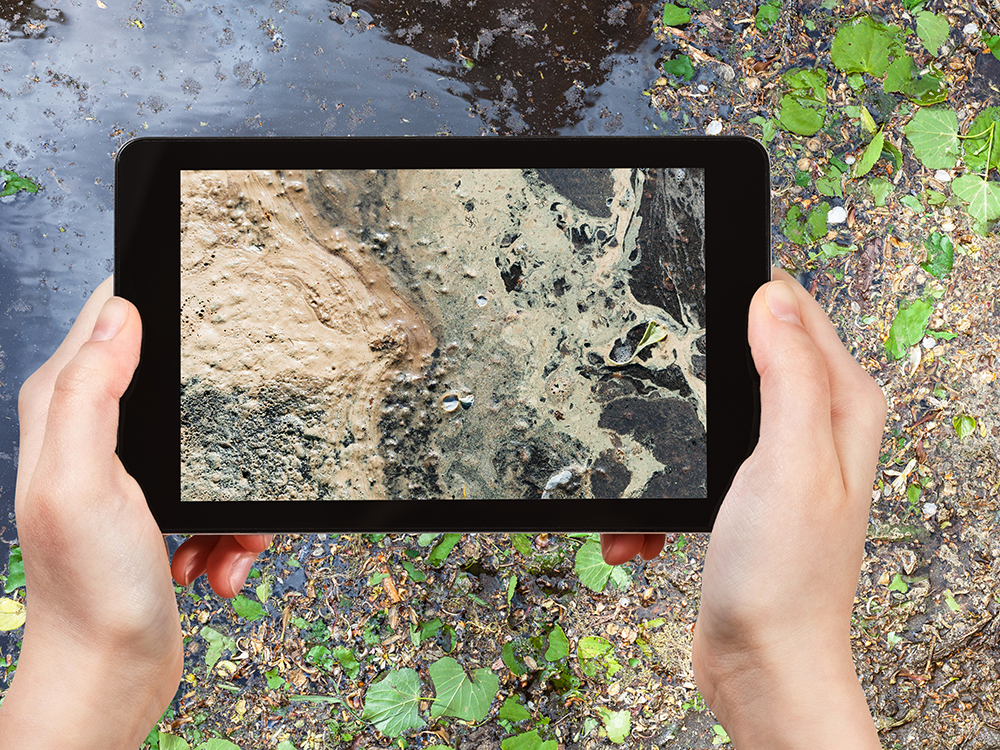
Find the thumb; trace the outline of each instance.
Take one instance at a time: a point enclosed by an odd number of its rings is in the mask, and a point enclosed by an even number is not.
[[[752,300],[749,315],[748,337],[756,369],[760,375],[761,414],[760,447],[778,450],[777,456],[800,455],[803,451],[833,450],[833,442],[830,409],[830,386],[826,363],[821,352],[803,324],[798,302],[790,281],[777,280],[761,286]]]
[[[142,336],[140,316],[131,302],[112,296],[105,303],[94,325],[90,338],[64,366],[56,377],[48,410],[45,433],[39,464],[58,471],[62,466],[91,467],[105,467],[116,446],[119,409],[119,400],[127,388],[138,363]]]

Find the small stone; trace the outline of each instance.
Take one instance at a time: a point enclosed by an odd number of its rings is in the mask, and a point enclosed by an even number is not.
[[[716,69],[717,74],[724,82],[732,82],[735,78],[735,73],[734,68],[726,64],[721,64]]]
[[[929,518],[933,516],[937,513],[937,504],[929,502],[923,504],[922,510],[925,517]]]
[[[934,177],[937,180],[943,183],[949,182],[952,178],[949,172],[943,169],[940,169],[935,172]]]
[[[973,35],[978,33],[979,29],[978,25],[974,22],[969,22],[963,29],[963,33],[967,35]]]
[[[827,216],[827,222],[832,225],[844,223],[847,218],[847,210],[842,206],[837,206],[830,209]]]
[[[853,155],[849,155],[844,158],[845,163],[852,165],[856,162],[856,158]]]
[[[810,159],[806,157],[802,157],[797,161],[796,165],[798,170],[804,172],[809,170],[811,165]]]
[[[759,89],[761,85],[760,79],[755,77],[749,77],[744,80],[745,87],[751,91]]]
[[[723,128],[722,120],[713,120],[708,126],[705,131],[707,135],[717,135],[721,133]]]
[[[946,221],[942,223],[941,228],[943,232],[947,232],[949,233],[954,231],[956,227],[955,224],[950,221],[946,220]]]
[[[924,348],[928,350],[932,349],[936,343],[936,339],[933,337],[928,335],[923,338],[921,343]]]
[[[707,93],[709,92],[709,88],[707,85],[703,84],[699,84],[698,87],[697,87],[700,93]]]

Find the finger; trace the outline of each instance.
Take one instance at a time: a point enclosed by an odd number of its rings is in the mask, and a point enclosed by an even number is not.
[[[619,565],[630,560],[643,550],[644,534],[630,534],[610,533],[601,535],[602,555],[605,562],[610,565]]]
[[[235,535],[236,540],[245,550],[256,553],[262,552],[269,548],[274,538],[274,534],[259,534],[257,535]]]
[[[658,556],[664,547],[666,534],[644,534],[644,542],[640,554],[643,560],[650,560]]]
[[[796,295],[803,323],[826,362],[830,393],[831,426],[844,474],[845,485],[851,494],[869,497],[886,415],[886,401],[881,389],[845,348],[826,314],[812,296],[788,274],[776,268],[772,277],[788,282]]]
[[[257,557],[257,553],[246,550],[234,536],[222,536],[209,556],[207,564],[207,573],[210,585],[217,594],[225,598],[234,598],[242,588],[253,564]]]
[[[112,295],[112,278],[108,277],[93,293],[78,316],[67,336],[49,360],[25,381],[20,389],[18,405],[20,433],[19,446],[20,455],[17,485],[21,494],[27,489],[29,477],[24,473],[34,471],[42,445],[49,404],[55,379],[66,363],[75,357],[83,343],[89,338],[96,320],[104,304]]]
[[[801,306],[790,282],[779,280],[763,285],[753,297],[749,313],[748,336],[755,365],[760,375],[761,419],[758,455],[779,458],[801,455],[820,456],[834,455],[835,448],[830,417],[830,389],[826,363],[821,352],[802,322]]]
[[[115,463],[110,460],[116,448],[120,398],[128,386],[138,361],[142,334],[139,313],[132,304],[121,298],[112,297],[104,305],[92,329],[93,336],[82,344],[75,356],[64,365],[55,380],[47,413],[44,436],[31,481],[55,482],[70,476],[75,484],[74,489],[107,486],[101,483],[117,480]],[[60,488],[48,487],[58,493]],[[74,467],[71,473],[65,467]]]
[[[184,541],[175,552],[171,564],[171,572],[175,581],[182,586],[187,586],[206,571],[209,557],[212,551],[221,538],[221,535],[195,535]]]

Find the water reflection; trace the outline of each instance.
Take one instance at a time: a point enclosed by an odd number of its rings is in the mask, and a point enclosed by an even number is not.
[[[581,121],[584,109],[597,103],[596,91],[607,79],[619,56],[635,51],[651,37],[652,21],[648,3],[604,0],[585,3],[554,0],[524,0],[514,3],[491,0],[418,0],[406,4],[382,0],[361,0],[353,9],[345,4],[337,4],[330,18],[349,25],[364,11],[389,37],[442,62],[437,72],[466,82],[474,111],[500,133],[550,134]],[[605,130],[621,129],[621,114],[608,110],[598,116],[612,119]]]

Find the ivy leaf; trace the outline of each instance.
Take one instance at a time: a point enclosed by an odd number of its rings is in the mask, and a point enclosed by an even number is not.
[[[385,736],[394,738],[411,729],[422,727],[425,723],[419,716],[420,688],[417,672],[409,668],[387,672],[384,677],[369,687],[365,699],[363,718],[372,722]]]
[[[630,731],[630,721],[631,715],[627,710],[617,711],[612,711],[602,706],[597,706],[596,710],[604,725],[608,735],[608,738],[612,743],[619,744],[623,743]]]
[[[955,167],[959,150],[957,114],[949,108],[938,107],[929,109],[921,109],[904,128],[904,132],[914,150],[914,154],[923,165],[930,169],[949,169]]]
[[[537,730],[533,730],[504,739],[501,743],[501,750],[557,750],[558,744],[558,740],[549,740],[543,741],[539,735]]]
[[[933,232],[925,242],[925,246],[928,251],[927,261],[921,264],[922,268],[936,278],[943,279],[953,269],[953,243],[949,237],[939,232]]]
[[[884,143],[884,132],[879,130],[868,145],[861,157],[854,165],[854,172],[853,176],[856,178],[862,177],[868,173],[872,168],[877,160],[881,155]]]
[[[242,595],[238,595],[233,601],[233,608],[237,615],[251,622],[257,621],[263,619],[267,613],[260,603],[252,600]]]
[[[689,56],[681,54],[671,60],[665,61],[662,65],[664,73],[674,75],[681,78],[686,81],[690,81],[694,74],[694,70]]]
[[[11,631],[16,630],[24,624],[26,619],[26,611],[25,606],[21,603],[9,598],[0,598],[0,631]]]
[[[884,75],[890,63],[889,56],[901,56],[903,51],[898,29],[880,23],[866,16],[851,24],[846,24],[838,30],[833,40],[831,50],[832,61],[837,68],[846,73],[867,73],[876,77]]]
[[[889,335],[885,343],[885,348],[892,359],[897,360],[904,357],[909,347],[919,342],[925,334],[932,307],[930,299],[921,299],[913,302],[908,305],[901,305],[891,326]]]
[[[815,134],[823,124],[826,113],[810,106],[803,106],[795,95],[787,94],[781,98],[778,122],[785,130],[801,135],[810,136]]]
[[[980,171],[986,167],[987,153],[989,153],[989,168],[995,168],[1000,169],[1000,107],[990,107],[979,113],[970,126],[964,144],[965,164],[973,171]]]
[[[929,11],[922,11],[916,14],[917,22],[917,34],[929,53],[936,56],[940,48],[949,35],[950,28],[946,19]]]
[[[445,656],[430,665],[428,670],[435,688],[436,696],[431,708],[431,717],[435,719],[445,715],[471,722],[481,722],[487,715],[499,688],[499,678],[489,668],[480,668],[473,671],[471,680],[466,674],[464,670],[455,659]]]
[[[548,647],[544,655],[545,659],[550,662],[555,662],[568,656],[569,650],[568,639],[563,629],[556,623],[550,632],[548,638]]]
[[[908,590],[908,586],[902,579],[899,573],[896,573],[888,587],[888,592],[897,591],[902,594],[906,594]]]
[[[679,26],[690,22],[690,10],[670,3],[666,3],[664,7],[662,18],[664,26]]]
[[[1000,218],[1000,182],[988,182],[978,175],[967,174],[952,181],[952,187],[956,195],[963,201],[969,205],[969,214],[981,222],[988,222]]]
[[[498,718],[510,721],[521,721],[531,719],[530,713],[521,705],[516,696],[510,694],[501,706],[498,713]]]
[[[581,582],[585,586],[595,592],[601,592],[606,586],[612,567],[604,562],[601,550],[599,535],[593,533],[577,552],[574,564],[574,569]]]

